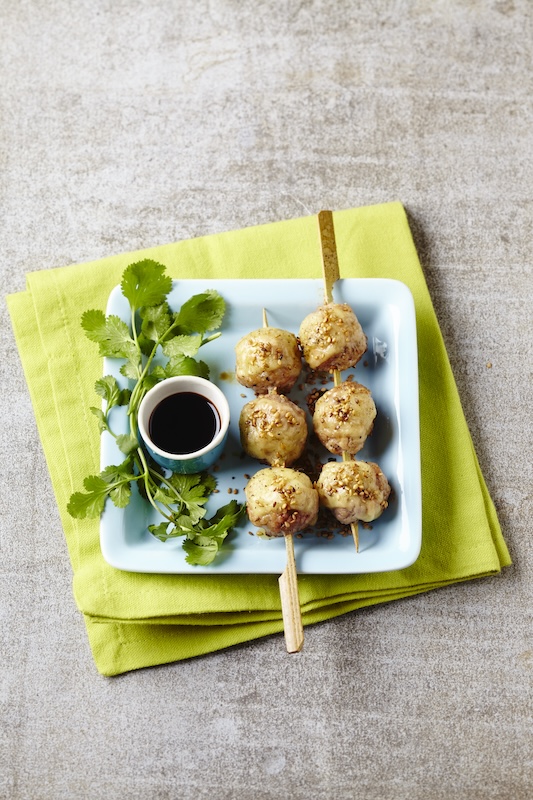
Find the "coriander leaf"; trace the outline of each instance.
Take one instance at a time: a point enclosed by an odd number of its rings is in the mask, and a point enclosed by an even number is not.
[[[201,504],[190,503],[186,505],[186,510],[188,515],[187,519],[189,520],[190,528],[186,529],[192,531],[195,525],[196,525],[205,517],[206,511]],[[181,527],[183,531],[185,529],[182,523]]]
[[[130,481],[138,479],[132,473],[132,459],[128,458],[119,465],[109,465],[98,475],[93,475],[86,477],[83,483],[86,492],[77,492],[72,495],[68,504],[67,509],[70,515],[76,518],[98,518],[103,511],[107,497],[110,496],[116,506],[123,507],[129,502],[131,492]]]
[[[142,332],[139,332],[137,338],[138,345],[140,350],[142,354],[146,356],[150,356],[154,349],[155,345],[154,341],[145,336]]]
[[[130,434],[121,434],[116,437],[116,442],[119,448],[124,454],[128,455],[134,451],[139,448],[139,443],[137,439],[134,435]]]
[[[190,333],[194,332],[203,333],[213,330],[220,326],[225,312],[225,302],[221,295],[215,290],[209,290],[201,294],[195,295],[185,302],[181,307],[177,315],[177,322],[183,332]]]
[[[108,483],[98,476],[93,475],[85,478],[84,483],[84,488],[88,491],[85,493],[77,492],[72,495],[68,504],[67,509],[70,515],[78,519],[89,518],[96,518],[100,516],[103,511],[106,500],[110,490]]]
[[[200,504],[191,503],[186,506],[191,525],[194,526],[198,524],[205,516],[206,512],[205,508]]]
[[[162,347],[164,354],[168,357],[183,355],[186,356],[195,356],[197,353],[202,343],[202,338],[201,334],[194,334],[192,335],[177,335],[167,340]]]
[[[122,292],[133,308],[159,305],[164,302],[172,287],[172,281],[170,277],[165,275],[165,267],[161,264],[150,259],[146,259],[129,265],[123,273],[121,285]]]
[[[157,365],[153,367],[148,376],[152,376],[157,379],[156,382],[162,380],[166,377],[165,368],[161,365]]]
[[[102,433],[107,430],[109,430],[109,426],[107,421],[107,417],[101,409],[96,407],[90,407],[90,412],[96,416],[98,420],[98,424],[99,432]]]
[[[95,384],[95,392],[106,401],[106,411],[108,412],[112,407],[117,406],[127,405],[131,395],[131,390],[127,389],[121,390],[116,380],[113,376],[107,375],[97,380]]]
[[[176,533],[173,535],[180,535],[189,534],[194,528],[194,524],[189,516],[183,514],[176,517],[174,521]]]
[[[156,342],[168,331],[172,324],[172,318],[168,304],[165,302],[155,306],[145,307],[141,314],[142,319],[141,332],[149,341]]]
[[[143,383],[143,388],[147,391],[157,384],[159,382],[167,377],[163,367],[157,366],[144,378]]]
[[[196,529],[193,528],[189,531],[187,531],[187,539],[197,545],[202,547],[205,546],[210,546],[213,544],[219,545],[217,538],[209,535],[203,535],[202,533],[198,533]]]
[[[108,408],[116,404],[120,394],[120,390],[116,380],[113,376],[108,375],[98,379],[95,383],[95,392],[105,400]]]
[[[216,478],[212,474],[208,472],[203,472],[205,473],[201,473],[202,479],[202,483],[205,488],[206,495],[209,495],[214,492],[217,486],[217,482]]]
[[[182,475],[175,473],[169,478],[169,482],[175,490],[180,502],[186,507],[192,525],[196,525],[205,515],[206,511],[203,507],[207,501],[209,496],[213,490],[212,485],[212,480],[205,477],[208,473]]]
[[[244,513],[245,506],[238,503],[234,499],[225,506],[221,507],[211,519],[202,521],[202,534],[217,538],[226,536],[230,529],[236,525]]]
[[[239,504],[234,500],[218,510],[210,520],[202,520],[199,525],[200,531],[192,531],[187,533],[187,539],[182,545],[187,554],[186,561],[193,565],[206,565],[212,563],[228,534],[244,514],[245,506]]]
[[[167,505],[174,505],[181,502],[180,501],[179,497],[174,493],[160,486],[156,490],[154,495],[154,499],[158,502]]]
[[[149,525],[148,530],[161,541],[164,542],[171,538],[174,538],[185,535],[189,528],[190,521],[188,517],[179,517],[175,523],[162,522],[158,525]],[[184,521],[187,524],[185,525],[179,523]]]
[[[83,482],[84,488],[88,491],[107,491],[108,487],[108,482],[99,475],[92,475],[85,478]]]
[[[182,375],[193,375],[203,377],[207,379],[209,376],[209,368],[205,362],[196,360],[188,356],[177,355],[172,357],[164,368],[165,377],[172,377]]]
[[[98,343],[106,339],[106,317],[103,311],[96,309],[92,309],[84,312],[81,319],[81,325],[87,336],[90,340]]]
[[[129,358],[135,354],[137,347],[130,335],[129,329],[125,322],[115,315],[106,316],[100,311],[90,310],[83,313],[81,324],[88,338],[100,345],[100,354],[104,356]]]
[[[191,498],[188,503],[184,503],[179,494],[174,494],[170,491],[166,491],[160,487],[156,491],[154,498],[157,502],[167,506],[178,506],[178,513],[180,514],[182,510],[186,510],[189,516],[179,517],[181,521],[179,525],[183,525],[186,519],[188,526],[193,526],[206,515],[205,508],[201,508],[204,501],[193,502]],[[179,518],[174,516],[174,522]]]
[[[101,478],[109,483],[113,483],[122,480],[120,479],[135,480],[136,476],[132,473],[133,467],[133,460],[131,455],[118,465],[108,465],[100,474],[100,478]]]
[[[189,540],[184,541],[182,546],[187,555],[185,559],[187,563],[197,566],[206,566],[212,563],[218,552],[219,548],[217,542],[212,542],[207,545],[202,545],[200,546]]]
[[[119,508],[123,508],[127,506],[130,500],[131,494],[131,487],[129,483],[125,482],[110,491],[110,497],[115,506]]]
[[[140,376],[140,371],[139,367],[141,362],[139,358],[131,358],[124,363],[120,368],[120,373],[125,377],[132,380],[137,381]]]
[[[161,541],[165,541],[172,536],[172,533],[168,533],[169,526],[168,522],[164,521],[157,525],[152,524],[148,526],[149,532]]]
[[[78,519],[91,518],[98,518],[101,514],[104,507],[107,494],[101,495],[87,494],[80,492],[76,492],[71,495],[67,508],[68,513],[73,517]]]
[[[178,515],[174,517],[175,524],[180,526],[183,530],[192,531],[194,527],[205,515],[206,511],[203,507],[216,484],[212,476],[206,477],[209,473],[204,473],[180,475],[175,473],[169,477],[166,483],[157,488],[154,497],[156,501],[169,506],[178,506]]]
[[[120,391],[119,399],[117,404],[121,406],[128,406],[131,396],[133,390],[126,388]]]
[[[213,490],[211,481],[204,477],[210,473],[183,474],[174,473],[169,477],[169,482],[178,494],[182,502],[187,505],[191,503],[205,503],[209,495]]]

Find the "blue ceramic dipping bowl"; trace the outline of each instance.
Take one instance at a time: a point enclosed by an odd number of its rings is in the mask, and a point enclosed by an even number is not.
[[[230,419],[230,412],[227,399],[220,389],[213,383],[203,378],[195,376],[179,376],[163,380],[147,392],[140,405],[138,415],[139,432],[145,448],[156,463],[173,472],[184,474],[201,472],[214,464],[223,452],[227,438]],[[155,409],[163,400],[180,393],[193,393],[205,398],[213,405],[218,413],[219,421],[218,429],[213,439],[200,449],[182,454],[170,452],[155,444],[150,434],[150,420]],[[199,423],[193,418],[173,420],[172,425],[189,427]]]

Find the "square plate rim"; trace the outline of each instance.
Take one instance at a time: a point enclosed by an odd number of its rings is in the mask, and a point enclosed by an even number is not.
[[[374,278],[342,278],[336,282],[337,292],[344,286],[359,284],[387,286],[402,293],[402,303],[406,303],[409,308],[408,319],[403,319],[402,324],[411,336],[415,366],[412,377],[416,378],[416,406],[410,410],[418,434],[413,444],[418,475],[414,476],[417,497],[411,498],[415,506],[411,521],[411,544],[402,556],[380,567],[366,565],[366,569],[359,569],[352,561],[343,568],[320,570],[298,569],[299,574],[348,575],[388,572],[406,568],[416,561],[420,553],[422,537],[421,514],[421,482],[418,380],[418,351],[416,337],[416,313],[413,296],[408,285],[398,279],[378,277]],[[120,570],[132,572],[166,574],[209,574],[213,575],[230,574],[275,574],[282,570],[256,565],[251,569],[234,568],[227,565],[200,567],[191,567],[185,563],[177,568],[169,564],[154,568],[149,564],[135,563],[135,559],[121,557],[111,545],[108,533],[105,529],[105,511],[100,520],[100,547],[105,560],[112,566]],[[299,284],[315,293],[319,303],[323,301],[323,280],[318,278],[173,278],[171,293],[181,284],[196,285],[200,289],[238,286],[241,291],[263,284],[270,287],[289,284]],[[117,284],[110,292],[106,308],[106,315],[118,295],[126,303],[122,295],[121,284]],[[103,363],[105,375],[106,358]],[[378,301],[377,306],[386,305]],[[297,550],[299,542],[294,542]],[[104,450],[101,446],[101,459]],[[112,507],[115,512],[122,511]]]

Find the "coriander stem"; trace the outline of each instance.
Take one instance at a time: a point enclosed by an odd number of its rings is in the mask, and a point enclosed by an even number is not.
[[[176,497],[176,502],[179,502],[180,505],[183,505],[183,499],[177,490],[170,481],[158,472],[152,468],[151,473],[154,477],[158,479],[168,487]]]
[[[204,339],[202,339],[200,346],[202,346],[208,343],[217,339],[222,335],[220,331],[214,333],[208,337]]]
[[[130,399],[128,414],[132,415],[136,412],[145,391],[143,385],[144,380],[147,375],[153,360],[156,354],[158,347],[163,340],[167,333],[171,330],[172,325],[165,333],[163,337],[161,337],[156,341],[148,358],[141,372],[133,390]]]
[[[147,496],[150,503],[154,508],[157,511],[170,522],[172,522],[172,517],[162,510],[153,497],[150,484],[150,471],[143,452],[141,448],[138,448],[137,453],[144,469],[144,471],[140,477],[143,478]]]
[[[160,337],[156,340],[152,349],[132,391],[129,404],[128,413],[130,416],[136,412],[145,391],[143,387],[143,383],[149,371],[152,362],[156,354],[158,347],[164,342],[168,335],[177,325],[177,321],[174,321]],[[134,319],[135,311],[132,306],[132,331],[135,342],[138,348],[139,346],[134,324]]]
[[[131,323],[132,333],[133,339],[137,348],[137,349],[141,349],[139,347],[138,338],[135,321],[136,308],[134,306],[130,306],[131,310]]]

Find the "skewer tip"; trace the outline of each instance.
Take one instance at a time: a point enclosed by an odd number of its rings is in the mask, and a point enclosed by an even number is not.
[[[358,524],[359,523],[355,522],[351,524],[351,529],[354,542],[356,551],[358,554],[359,550],[359,535]]]
[[[286,568],[278,580],[282,605],[282,614],[283,618],[286,648],[288,653],[296,653],[302,650],[304,642],[304,633],[299,600],[297,575],[294,552],[294,541],[292,535],[286,535],[285,541],[287,560]]]

